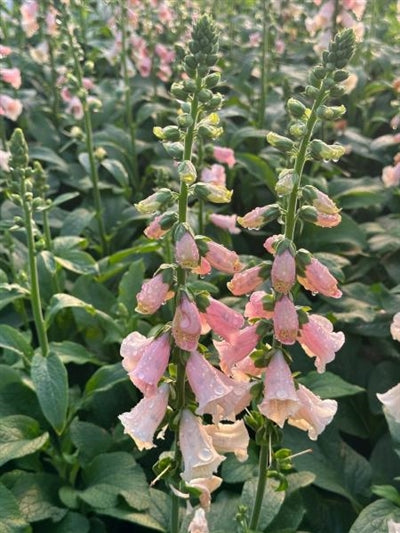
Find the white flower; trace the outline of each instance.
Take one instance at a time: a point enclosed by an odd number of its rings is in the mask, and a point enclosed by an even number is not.
[[[399,384],[390,389],[384,393],[378,393],[377,396],[378,398],[384,406],[389,415],[392,416],[397,423],[400,423],[400,382]]]
[[[399,341],[400,343],[400,311],[393,316],[393,320],[390,327],[390,332],[392,336],[393,339]]]

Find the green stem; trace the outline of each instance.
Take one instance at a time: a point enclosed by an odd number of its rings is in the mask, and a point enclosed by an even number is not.
[[[268,32],[267,21],[268,17],[267,2],[269,0],[263,0],[262,8],[263,10],[263,26],[262,37],[261,60],[261,64],[260,97],[258,113],[257,126],[260,130],[264,125],[267,90],[266,84],[268,67],[267,66],[267,46],[269,38]]]
[[[266,485],[267,477],[268,449],[268,447],[265,443],[260,446],[259,465],[258,482],[257,486],[255,499],[250,522],[249,530],[253,531],[257,530],[258,523],[262,506],[263,499]]]
[[[136,190],[140,189],[139,174],[136,147],[136,125],[133,119],[132,106],[132,94],[129,76],[128,74],[127,51],[127,34],[126,30],[127,12],[126,2],[121,0],[120,4],[121,14],[121,28],[122,44],[121,57],[124,85],[124,96],[125,114],[131,141],[131,146],[130,159],[132,167],[132,185]]]
[[[294,168],[294,173],[297,178],[296,182],[290,195],[289,200],[285,224],[285,237],[291,240],[294,238],[295,227],[297,206],[298,193],[300,186],[306,159],[307,150],[317,119],[316,109],[322,104],[326,97],[327,93],[322,87],[315,101],[308,119],[305,133],[301,141],[299,149],[296,158]]]
[[[26,233],[28,252],[28,260],[31,296],[31,303],[33,316],[36,330],[40,347],[43,357],[47,356],[49,352],[49,347],[46,329],[42,311],[36,255],[35,248],[32,214],[32,206],[30,202],[26,197],[27,193],[25,185],[25,176],[20,176],[21,190],[21,197],[23,202],[24,218]]]
[[[48,213],[47,209],[42,212],[43,231],[46,247],[47,250],[51,251],[53,250],[53,246],[50,227]],[[56,274],[51,277],[51,281],[54,293],[58,293],[61,292],[58,276],[56,271]]]
[[[103,218],[101,196],[99,186],[99,177],[94,153],[93,132],[90,111],[85,97],[82,103],[84,117],[83,115],[85,134],[86,149],[89,157],[90,176],[93,188],[93,193],[95,208],[95,217],[97,222],[101,245],[100,253],[102,255],[108,251],[108,245]],[[83,76],[74,41],[73,36],[67,25],[67,30],[69,45],[73,58],[75,69],[75,74],[77,78],[80,91],[85,91],[83,84]],[[67,13],[65,9],[63,13]]]

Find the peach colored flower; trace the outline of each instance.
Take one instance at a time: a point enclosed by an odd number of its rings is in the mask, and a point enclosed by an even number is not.
[[[345,339],[343,332],[334,332],[332,323],[326,318],[319,315],[316,314],[308,316],[309,321],[302,325],[297,339],[308,356],[316,358],[315,365],[319,373],[324,372],[326,364],[332,361],[335,357],[336,352],[343,346]]]
[[[134,369],[129,372],[129,377],[136,387],[142,392],[144,396],[153,396],[157,391],[157,386],[167,367],[169,361],[170,351],[170,342],[169,333],[165,333],[156,338],[151,338],[151,341],[145,347],[139,360]]]
[[[283,344],[290,345],[295,343],[298,334],[299,324],[297,313],[295,306],[291,299],[286,295],[275,302],[273,318],[274,328],[274,333],[277,340],[278,340]]]
[[[146,348],[151,342],[152,338],[147,338],[138,332],[134,331],[135,332],[130,333],[127,337],[123,339],[120,349],[120,354],[123,358],[122,365],[125,370],[129,373],[136,367],[142,356]]]
[[[206,259],[210,264],[214,268],[222,272],[229,274],[233,274],[240,271],[243,267],[236,252],[232,251],[228,249],[222,245],[215,242],[211,240],[205,242],[206,250],[207,250],[204,255]]]
[[[21,21],[21,25],[22,29],[28,38],[32,37],[36,32],[39,28],[37,21],[37,17],[39,12],[39,8],[38,3],[34,0],[27,0],[21,5],[20,10],[22,18]]]
[[[337,286],[337,280],[332,276],[327,267],[315,258],[313,257],[310,263],[305,266],[304,274],[297,276],[298,282],[306,289],[314,293],[320,293],[327,297],[338,298],[342,297],[342,293]]]
[[[190,356],[186,366],[186,370],[189,383],[196,397],[198,404],[196,414],[202,415],[206,413],[212,415],[214,423],[222,419],[229,420],[234,420],[236,414],[240,413],[250,402],[249,383],[237,382],[228,377],[209,363],[203,355],[196,351],[193,351]]]
[[[207,511],[210,509],[211,499],[211,493],[215,490],[220,486],[222,482],[222,478],[213,475],[213,476],[205,478],[198,478],[194,479],[187,483],[188,486],[195,488],[201,491],[199,498],[200,503],[201,507]]]
[[[0,71],[0,76],[2,80],[6,83],[10,84],[14,89],[19,89],[21,85],[21,74],[19,69],[17,68],[1,68]]]
[[[387,166],[383,168],[382,175],[382,180],[384,184],[385,187],[389,187],[398,186],[400,183],[400,162],[399,162],[393,166]]]
[[[231,293],[238,296],[250,293],[260,286],[265,280],[263,273],[263,265],[257,265],[241,272],[236,273],[233,277],[231,281],[226,284]]]
[[[201,181],[223,187],[227,186],[226,185],[226,177],[225,168],[221,165],[217,164],[213,164],[210,168],[206,167],[202,170],[201,175]]]
[[[165,415],[168,405],[169,387],[167,383],[163,383],[157,389],[154,395],[150,397],[144,397],[131,411],[123,413],[118,416],[124,428],[124,433],[128,434],[135,442],[139,450],[148,449],[155,447],[153,441],[154,435]]]
[[[316,440],[318,436],[332,420],[337,410],[337,402],[334,400],[323,400],[301,384],[300,383],[297,392],[297,397],[300,404],[299,408],[288,420],[289,424],[308,432],[308,435],[311,440]]]
[[[231,168],[236,164],[236,162],[234,152],[232,149],[223,147],[216,146],[215,145],[213,154],[215,159],[220,163],[226,163],[230,169]]]
[[[199,312],[195,304],[191,301],[185,293],[182,293],[179,303],[176,309],[172,324],[172,332],[176,345],[183,350],[188,351],[194,351],[197,347],[201,331],[201,321]]]
[[[220,423],[212,425],[208,425],[204,426],[209,436],[211,436],[213,445],[217,452],[224,454],[227,453],[234,453],[239,462],[243,462],[247,460],[248,456],[249,434],[243,420],[237,420],[232,423]]]
[[[271,280],[273,288],[279,293],[286,294],[291,290],[296,280],[296,266],[294,257],[289,249],[285,249],[282,253],[276,253],[272,266],[271,273]]]
[[[295,413],[299,407],[299,402],[296,392],[292,375],[289,367],[281,351],[277,350],[270,361],[265,371],[264,384],[264,396],[263,401],[257,406],[261,413],[265,415],[268,419],[272,420],[282,428],[287,418]]]
[[[277,242],[283,238],[283,236],[281,235],[273,235],[269,237],[268,237],[263,244],[263,246],[270,254],[274,255],[276,254],[276,250],[274,246]]]
[[[385,393],[376,393],[379,400],[384,406],[386,410],[394,420],[398,423],[400,423],[400,382],[399,384],[386,391]]]
[[[393,519],[391,519],[387,521],[388,531],[387,533],[400,533],[400,522],[396,523]]]
[[[249,354],[254,350],[259,340],[259,334],[257,334],[257,325],[253,325],[244,328],[240,331],[232,344],[226,341],[212,341],[220,357],[220,365],[223,372],[230,375],[232,366]]]
[[[208,523],[206,518],[204,509],[200,507],[196,510],[192,519],[188,527],[188,533],[209,533]]]
[[[168,277],[166,272],[160,272],[151,279],[144,282],[139,293],[137,295],[137,304],[136,311],[143,314],[154,314],[168,298],[172,296],[170,292],[170,283],[168,283],[163,279]]]
[[[264,309],[264,303],[265,297],[270,296],[264,291],[256,291],[251,294],[249,301],[245,307],[244,316],[249,320],[259,319],[262,318],[271,319],[273,316],[273,309]]]
[[[241,314],[220,301],[209,296],[204,303],[204,305],[199,307],[212,331],[216,334],[222,337],[229,342],[233,342],[237,336],[240,329],[243,326],[244,320]]]
[[[184,466],[184,470],[181,476],[187,482],[200,478],[211,478],[218,468],[221,462],[225,460],[225,457],[219,455],[212,444],[212,439],[207,433],[200,418],[196,416],[188,409],[184,409],[182,413],[179,429],[179,442],[182,454]]]
[[[211,213],[209,218],[212,223],[218,227],[226,230],[232,234],[238,234],[242,231],[236,225],[237,215],[233,214],[234,215],[224,215],[215,213]]]
[[[12,98],[7,95],[0,95],[0,115],[4,115],[7,118],[15,122],[18,118],[23,110],[23,106],[20,100]]]
[[[393,316],[393,319],[390,328],[390,332],[393,339],[399,341],[400,343],[400,311]]]
[[[175,243],[175,260],[179,266],[185,269],[190,269],[197,268],[199,264],[200,259],[200,255],[194,238],[192,234],[187,230],[181,232]]]

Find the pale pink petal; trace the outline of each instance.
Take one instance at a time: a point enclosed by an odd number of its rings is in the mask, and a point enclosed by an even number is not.
[[[400,423],[400,383],[393,387],[384,393],[378,393],[377,396],[380,401],[384,406],[388,413],[394,418],[397,423]]]

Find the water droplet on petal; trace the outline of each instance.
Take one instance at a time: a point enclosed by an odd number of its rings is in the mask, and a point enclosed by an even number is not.
[[[202,461],[209,461],[212,457],[212,451],[206,447],[199,452],[199,459]]]

